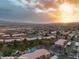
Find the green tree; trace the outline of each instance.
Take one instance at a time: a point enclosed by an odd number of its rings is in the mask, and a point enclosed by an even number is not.
[[[8,45],[4,45],[2,49],[2,55],[5,56],[11,56],[11,55],[13,51],[14,50],[8,47],[6,46]]]

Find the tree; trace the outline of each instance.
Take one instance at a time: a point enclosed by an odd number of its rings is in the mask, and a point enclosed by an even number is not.
[[[58,37],[60,34],[60,32],[58,30],[56,33],[56,39],[58,39]]]
[[[19,49],[19,47],[20,45],[18,41],[14,40],[13,45],[13,49]]]
[[[71,36],[71,41],[74,41],[75,37],[74,35],[72,38]]]
[[[4,49],[3,54],[3,56],[11,56],[11,55],[13,51],[13,50],[7,47],[8,48]]]
[[[8,47],[6,46],[8,45],[4,45],[2,49],[2,52],[3,56],[11,56],[11,55],[13,51],[14,50]]]
[[[1,50],[4,44],[1,42],[0,43],[0,50]]]

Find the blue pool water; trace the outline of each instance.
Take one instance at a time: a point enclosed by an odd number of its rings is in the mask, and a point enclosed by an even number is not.
[[[59,57],[55,55],[50,58],[51,59],[57,59]]]
[[[31,53],[37,50],[38,49],[34,47],[32,48],[28,48],[27,52],[30,53]]]

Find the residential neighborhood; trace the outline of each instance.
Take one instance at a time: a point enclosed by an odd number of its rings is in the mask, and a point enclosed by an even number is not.
[[[79,0],[0,0],[0,59],[79,59]]]

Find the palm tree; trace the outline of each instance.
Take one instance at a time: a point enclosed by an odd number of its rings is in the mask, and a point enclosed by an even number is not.
[[[72,38],[71,36],[71,41],[74,41],[75,37],[74,35]]]
[[[56,33],[56,39],[58,39],[58,37],[60,34],[60,32],[58,30]]]
[[[68,38],[68,34],[66,34],[65,37],[66,41]]]

